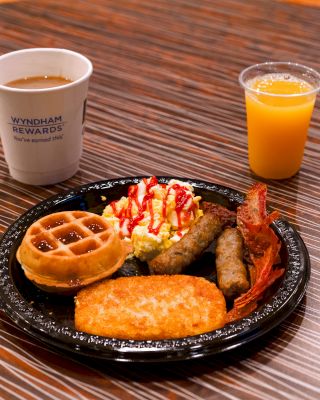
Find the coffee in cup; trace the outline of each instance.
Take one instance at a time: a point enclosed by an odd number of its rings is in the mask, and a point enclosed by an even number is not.
[[[89,79],[92,72],[92,64],[87,58],[80,54],[69,50],[53,48],[35,48],[16,51],[0,56],[0,133],[5,156],[11,176],[20,182],[36,185],[45,185],[57,183],[67,179],[74,175],[78,169],[82,150],[82,142],[84,127],[87,95]]]

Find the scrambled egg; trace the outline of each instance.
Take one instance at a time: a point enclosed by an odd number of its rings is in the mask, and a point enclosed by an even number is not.
[[[105,207],[103,215],[113,226],[120,236],[126,240],[131,242],[133,249],[133,255],[143,261],[149,260],[168,248],[175,242],[181,239],[185,233],[187,233],[192,223],[204,213],[199,209],[200,196],[195,196],[193,188],[190,184],[177,180],[170,180],[168,184],[159,184],[155,177],[142,179],[137,185],[130,186],[128,192],[128,197],[123,197],[117,201],[114,201]]]

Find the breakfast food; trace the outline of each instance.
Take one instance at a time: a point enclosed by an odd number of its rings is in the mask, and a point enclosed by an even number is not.
[[[281,242],[269,224],[279,215],[276,211],[268,215],[266,209],[266,184],[256,184],[249,191],[244,202],[234,212],[221,205],[206,201],[195,195],[191,184],[171,179],[168,184],[160,184],[154,176],[129,187],[128,196],[112,202],[106,206],[102,216],[83,211],[64,211],[44,216],[29,227],[17,252],[17,257],[27,277],[43,290],[54,293],[75,294],[75,328],[84,332],[121,339],[148,340],[172,339],[195,335],[214,330],[245,316],[256,309],[267,288],[285,272],[278,265]],[[192,266],[188,273],[201,275],[198,268],[206,257],[202,257],[203,253],[210,256],[208,279],[186,275],[188,267]],[[217,276],[217,284],[208,281],[214,279],[215,271]],[[145,268],[133,268],[138,262]]]
[[[237,228],[226,228],[217,239],[216,252],[216,265],[218,285],[227,299],[232,299],[239,296],[247,291],[250,285],[247,276],[247,269],[243,261],[243,240],[241,234]]]
[[[220,233],[224,225],[234,220],[234,213],[219,205],[211,203],[204,203],[204,214],[193,224],[188,232],[183,236],[181,240],[175,243],[169,248],[148,262],[149,267],[151,274],[177,274],[181,273],[193,262],[198,259],[203,252]]]
[[[284,269],[276,266],[280,259],[279,253],[281,246],[280,240],[270,226],[271,222],[279,217],[279,213],[275,211],[268,215],[266,209],[266,202],[267,186],[262,183],[256,183],[251,187],[246,196],[244,203],[239,206],[237,210],[237,225],[244,240],[244,245],[247,247],[252,264],[250,271],[251,285],[250,289],[240,296],[235,299],[233,307],[228,313],[227,319],[228,323],[241,318],[252,312],[257,306],[266,289],[284,274]]]
[[[41,218],[29,227],[17,252],[17,258],[21,265],[27,278],[46,291],[68,293],[76,290],[83,286],[110,275],[121,266],[128,252],[126,247],[112,227],[102,216],[83,211],[65,211],[51,214]]]
[[[203,278],[184,275],[174,275],[170,276],[153,276],[127,277],[109,280],[94,284],[81,290],[76,297],[75,304],[75,329],[88,333],[121,339],[148,340],[169,339],[201,334],[224,326],[226,315],[226,303],[223,295],[213,282],[211,283]]]
[[[172,246],[172,244],[180,240],[188,231],[193,222],[197,220],[202,214],[199,204],[201,197],[195,196],[193,187],[188,183],[172,179],[166,184],[160,184],[156,177],[143,178],[138,184],[129,186],[127,197],[121,197],[118,201],[113,201],[105,207],[103,215],[113,226],[123,239],[131,243],[133,248],[133,255],[142,261],[148,261],[165,250]]]

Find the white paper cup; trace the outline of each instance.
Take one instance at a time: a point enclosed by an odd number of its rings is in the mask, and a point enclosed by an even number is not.
[[[53,48],[32,48],[13,52],[0,56],[0,131],[5,157],[11,176],[21,182],[34,185],[45,185],[57,183],[67,179],[74,175],[78,168],[82,150],[82,139],[84,127],[86,103],[89,79],[92,73],[92,64],[87,58],[80,54],[69,50]],[[35,76],[58,76],[70,79],[71,83],[51,88],[31,89],[21,89],[3,86],[9,82],[27,77]]]

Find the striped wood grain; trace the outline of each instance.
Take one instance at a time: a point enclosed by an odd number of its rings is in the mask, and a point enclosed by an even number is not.
[[[253,63],[269,60],[292,60],[318,69],[320,56],[319,32],[320,24],[320,9],[270,0],[213,0],[160,0],[153,2],[146,0],[87,0],[68,2],[64,1],[36,0],[32,2],[21,1],[0,6],[0,53],[27,47],[63,47],[82,52],[94,62],[94,72],[90,86],[84,149],[79,172],[68,181],[50,187],[32,187],[18,183],[11,179],[0,147],[0,231],[4,232],[7,227],[26,210],[45,198],[80,184],[114,177],[152,174],[182,176],[207,180],[245,191],[257,179],[248,169],[243,95],[237,81],[240,70]],[[242,349],[201,360],[173,365],[143,366],[113,365],[105,362],[87,361],[61,356],[25,334],[2,313],[0,323],[1,396],[5,399],[72,399],[153,400],[248,399],[313,400],[320,397],[320,333],[320,252],[319,235],[320,213],[320,114],[318,101],[310,130],[302,169],[298,175],[287,181],[269,181],[269,201],[298,229],[309,249],[312,265],[312,275],[307,295],[291,316],[270,334]]]

